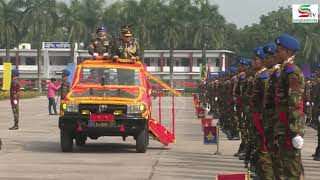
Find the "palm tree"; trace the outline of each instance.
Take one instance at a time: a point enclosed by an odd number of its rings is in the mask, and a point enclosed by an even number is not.
[[[24,15],[22,20],[22,24],[26,27],[27,27],[29,31],[28,33],[31,35],[33,43],[35,44],[37,51],[37,61],[36,59],[38,69],[38,73],[39,91],[41,92],[42,91],[41,86],[41,50],[42,42],[44,41],[54,33],[55,28],[57,24],[56,4],[56,0],[27,0],[27,7]]]
[[[6,55],[6,61],[10,61],[10,49],[12,45],[14,45],[15,42],[18,35],[19,17],[20,19],[25,3],[23,0],[12,0],[7,2],[6,0],[0,0],[0,28],[1,26],[0,33],[0,39],[5,43]]]
[[[173,50],[177,48],[179,43],[182,41],[184,36],[187,29],[188,24],[185,19],[181,18],[181,16],[179,17],[180,12],[185,12],[187,6],[184,6],[184,3],[179,3],[179,0],[171,0],[167,6],[164,6],[164,17],[161,19],[164,20],[160,23],[164,25],[162,30],[164,38],[163,38],[170,50],[170,84],[172,88],[173,86],[173,67],[174,65]]]
[[[81,14],[82,10],[81,3],[77,0],[72,0],[69,7],[64,3],[60,3],[56,6],[58,6],[58,16],[60,16],[61,22],[61,28],[60,28],[66,35],[71,47],[70,48],[70,58],[73,62],[74,57],[75,41],[79,44],[85,32],[85,26],[82,19]]]

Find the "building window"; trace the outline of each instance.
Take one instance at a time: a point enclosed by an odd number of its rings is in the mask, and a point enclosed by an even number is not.
[[[220,67],[220,59],[218,58],[217,57],[215,63],[216,67]]]
[[[144,58],[144,63],[148,66],[150,66],[151,62],[150,64],[150,58]]]
[[[181,66],[185,67],[189,67],[190,65],[190,59],[188,58],[181,58]]]
[[[26,57],[26,62],[25,60],[26,64],[27,65],[36,65],[36,61],[35,57]]]

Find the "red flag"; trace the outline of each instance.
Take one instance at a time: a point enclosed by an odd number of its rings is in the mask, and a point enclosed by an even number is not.
[[[246,174],[231,174],[229,175],[219,175],[217,176],[217,180],[247,180],[247,178]]]

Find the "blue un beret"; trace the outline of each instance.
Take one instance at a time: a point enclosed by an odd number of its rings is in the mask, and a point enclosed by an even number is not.
[[[276,44],[272,42],[273,43],[270,43],[266,44],[263,48],[264,53],[267,54],[272,54],[272,55],[276,53],[277,45]]]
[[[291,36],[287,34],[283,34],[279,36],[275,39],[275,43],[278,45],[280,45],[288,49],[293,51],[294,53],[300,50],[300,42],[299,44],[298,40]]]
[[[261,60],[264,60],[266,56],[264,52],[262,47],[258,47],[253,50],[255,56],[259,57]]]
[[[230,73],[236,73],[237,72],[237,68],[233,66],[230,66],[232,67],[228,67],[230,68],[228,69]]]
[[[251,65],[251,60],[248,58],[241,58],[239,64],[249,66]]]
[[[16,77],[19,76],[19,70],[15,69],[12,69],[11,71],[12,77]]]

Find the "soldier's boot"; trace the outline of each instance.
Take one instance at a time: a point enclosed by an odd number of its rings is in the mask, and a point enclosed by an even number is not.
[[[241,141],[241,145],[240,143],[238,150],[234,155],[234,157],[238,157],[243,148],[243,144],[244,145]]]
[[[248,147],[248,145],[244,143],[242,151],[239,153],[239,160],[245,160],[246,159],[246,155]]]
[[[320,149],[318,145],[316,148],[316,150],[314,154],[312,154],[312,158],[313,157],[317,156],[315,155],[320,153],[319,152]]]
[[[239,131],[234,131],[232,135],[232,140],[240,140],[240,136]]]
[[[16,121],[13,126],[10,128],[8,129],[11,130],[18,130],[19,129],[18,124]]]

